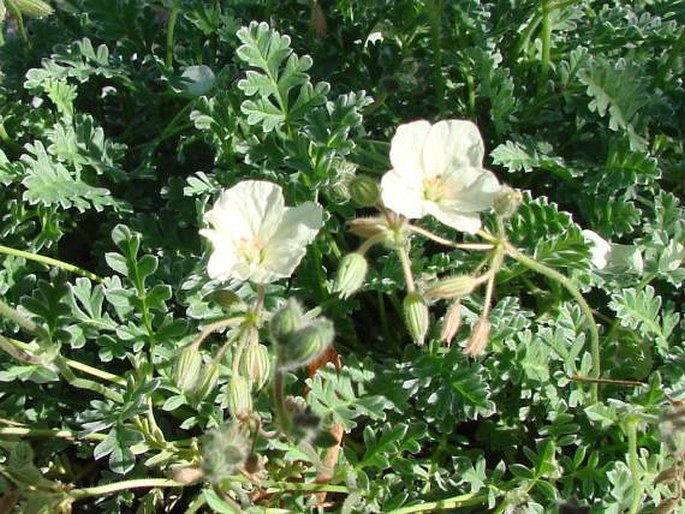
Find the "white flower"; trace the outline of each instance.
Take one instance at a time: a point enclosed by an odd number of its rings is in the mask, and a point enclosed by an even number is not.
[[[223,191],[212,209],[205,214],[204,219],[213,228],[200,230],[200,234],[208,238],[215,247],[208,264],[208,273],[211,278],[225,280],[232,278],[259,283],[268,283],[290,276],[306,253],[306,247],[314,238],[322,225],[322,208],[313,202],[306,202],[294,208],[285,207],[281,186],[266,181],[244,181],[231,188]]]
[[[495,194],[500,190],[500,184],[493,173],[482,168],[484,153],[483,141],[476,125],[467,120],[445,120],[432,125],[424,119],[399,126],[391,142],[390,158],[393,168],[383,176],[381,183],[381,197],[386,207],[409,218],[419,218],[430,214],[443,223],[460,231],[471,233],[477,232],[481,226],[479,213],[492,207]]]
[[[591,256],[591,261],[597,269],[604,269],[607,265],[609,256],[612,249],[610,243],[605,240],[595,232],[590,230],[582,230],[582,234],[585,240],[589,243]]]

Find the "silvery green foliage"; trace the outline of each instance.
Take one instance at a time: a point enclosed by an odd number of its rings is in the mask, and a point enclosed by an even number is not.
[[[682,286],[685,275],[682,57],[684,9],[681,1],[602,2],[353,0],[319,1],[319,26],[312,25],[311,2],[239,2],[78,0],[54,3],[55,15],[25,21],[31,46],[23,44],[11,9],[3,14],[0,63],[0,298],[49,334],[45,347],[12,320],[0,318],[0,335],[23,346],[0,354],[0,415],[2,427],[0,496],[27,513],[67,507],[72,490],[200,470],[203,450],[206,475],[185,487],[122,490],[73,502],[72,511],[151,512],[172,508],[234,511],[232,501],[249,513],[275,507],[301,513],[314,507],[319,497],[299,491],[326,475],[332,512],[412,512],[427,508],[469,512],[548,512],[567,504],[597,512],[631,513],[636,486],[642,490],[638,510],[682,509],[673,480],[682,479],[682,407],[670,404],[685,395],[685,359]],[[390,169],[389,144],[398,125],[417,120],[467,119],[477,124],[485,145],[484,165],[504,183],[524,191],[522,206],[504,225],[510,244],[564,275],[581,290],[597,315],[603,377],[599,403],[592,402],[589,334],[583,312],[563,287],[508,258],[497,275],[487,352],[476,360],[462,354],[485,300],[481,289],[462,299],[462,320],[449,349],[437,340],[447,303],[431,302],[425,348],[417,349],[403,329],[402,300],[406,295],[401,263],[394,252],[377,244],[364,255],[369,268],[362,289],[341,300],[333,283],[341,258],[359,247],[360,239],[344,230],[347,222],[374,210],[349,201],[352,177],[377,180]],[[197,233],[218,192],[243,180],[267,180],[282,186],[287,206],[315,200],[324,210],[324,226],[292,276],[266,286],[259,338],[273,359],[277,352],[268,339],[268,319],[288,297],[300,300],[304,319],[323,315],[335,326],[334,347],[340,359],[287,373],[283,382],[288,401],[308,437],[245,437],[226,424],[236,346],[222,347],[239,329],[229,325],[203,339],[193,361],[203,379],[190,387],[176,376],[178,356],[209,325],[248,312],[260,294],[249,283],[210,281],[205,268],[210,249]],[[439,278],[473,272],[484,254],[443,247],[415,236],[408,252],[419,290]],[[275,428],[271,377],[263,388],[252,387],[252,409],[267,433]],[[604,269],[593,266],[587,228],[614,246]],[[55,354],[97,370],[96,377],[76,367],[68,380]],[[345,435],[333,469],[325,461],[336,429]],[[49,257],[95,273],[82,276],[60,266],[34,260],[31,256]],[[420,225],[446,238],[462,237],[426,217]],[[180,9],[167,59],[170,8]],[[59,431],[28,438],[16,434],[33,429]],[[104,386],[107,396],[83,386],[86,379]],[[636,455],[629,453],[630,426],[636,429]],[[495,216],[485,214],[482,225],[492,230]],[[326,36],[319,35],[321,12],[326,20]],[[212,454],[212,446],[235,453]]]

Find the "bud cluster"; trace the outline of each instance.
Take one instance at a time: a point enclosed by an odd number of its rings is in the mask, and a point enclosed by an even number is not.
[[[305,366],[316,360],[332,343],[334,336],[334,328],[332,322],[326,318],[305,319],[301,306],[295,299],[289,299],[284,307],[274,314],[270,323],[271,336],[277,350],[277,365],[280,370],[290,370]]]

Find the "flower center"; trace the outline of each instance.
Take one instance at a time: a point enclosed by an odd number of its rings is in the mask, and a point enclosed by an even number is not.
[[[445,198],[449,196],[452,190],[452,186],[445,175],[437,175],[433,177],[423,180],[423,191],[424,199],[438,203]]]
[[[244,237],[239,240],[236,250],[237,255],[249,264],[260,264],[263,259],[263,247],[258,238],[250,239]]]

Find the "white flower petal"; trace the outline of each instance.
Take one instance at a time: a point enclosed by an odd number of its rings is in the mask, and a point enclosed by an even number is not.
[[[230,277],[237,260],[234,247],[230,243],[230,241],[221,237],[217,237],[217,232],[209,229],[204,229],[200,231],[201,235],[208,238],[212,243],[214,249],[210,257],[207,268],[208,274],[212,279],[224,280]]]
[[[242,182],[223,192],[217,204],[222,218],[222,229],[227,233],[234,233],[238,231],[243,236],[245,227],[249,227],[249,234],[253,237],[257,236],[263,240],[269,238],[278,225],[284,210],[284,200],[281,187],[270,182],[249,180]]]
[[[607,265],[609,255],[611,251],[611,244],[605,240],[595,232],[590,230],[582,230],[582,234],[584,238],[590,245],[591,261],[596,268],[601,269],[605,268]]]
[[[409,174],[422,174],[422,151],[425,139],[429,132],[431,127],[430,123],[424,120],[420,120],[404,124],[399,126],[391,141],[390,160],[397,173],[402,175]]]
[[[433,202],[426,202],[426,211],[439,221],[459,231],[472,234],[477,232],[481,227],[481,221],[479,213],[460,213],[450,209],[445,209]]]
[[[290,276],[306,253],[306,247],[316,236],[322,225],[322,208],[313,202],[307,202],[294,208],[286,208],[284,215],[273,236],[268,242],[264,249],[264,260],[262,264],[262,268],[278,278]],[[259,281],[254,276],[252,280]]]
[[[426,214],[422,206],[423,200],[423,189],[421,177],[418,173],[408,177],[399,175],[394,169],[385,173],[381,180],[381,198],[385,206],[390,209],[409,218],[420,218]]]
[[[444,209],[448,209],[463,213],[470,213],[479,212],[490,209],[493,205],[495,194],[500,191],[501,187],[495,175],[490,171],[480,168],[463,168],[454,173],[454,182],[452,186],[455,193],[451,196],[447,197],[441,204]]]
[[[481,168],[484,154],[484,145],[479,130],[475,124],[467,120],[443,120],[432,126],[425,140],[422,153],[422,163],[425,176],[434,176],[443,174],[455,169],[464,167]]]

